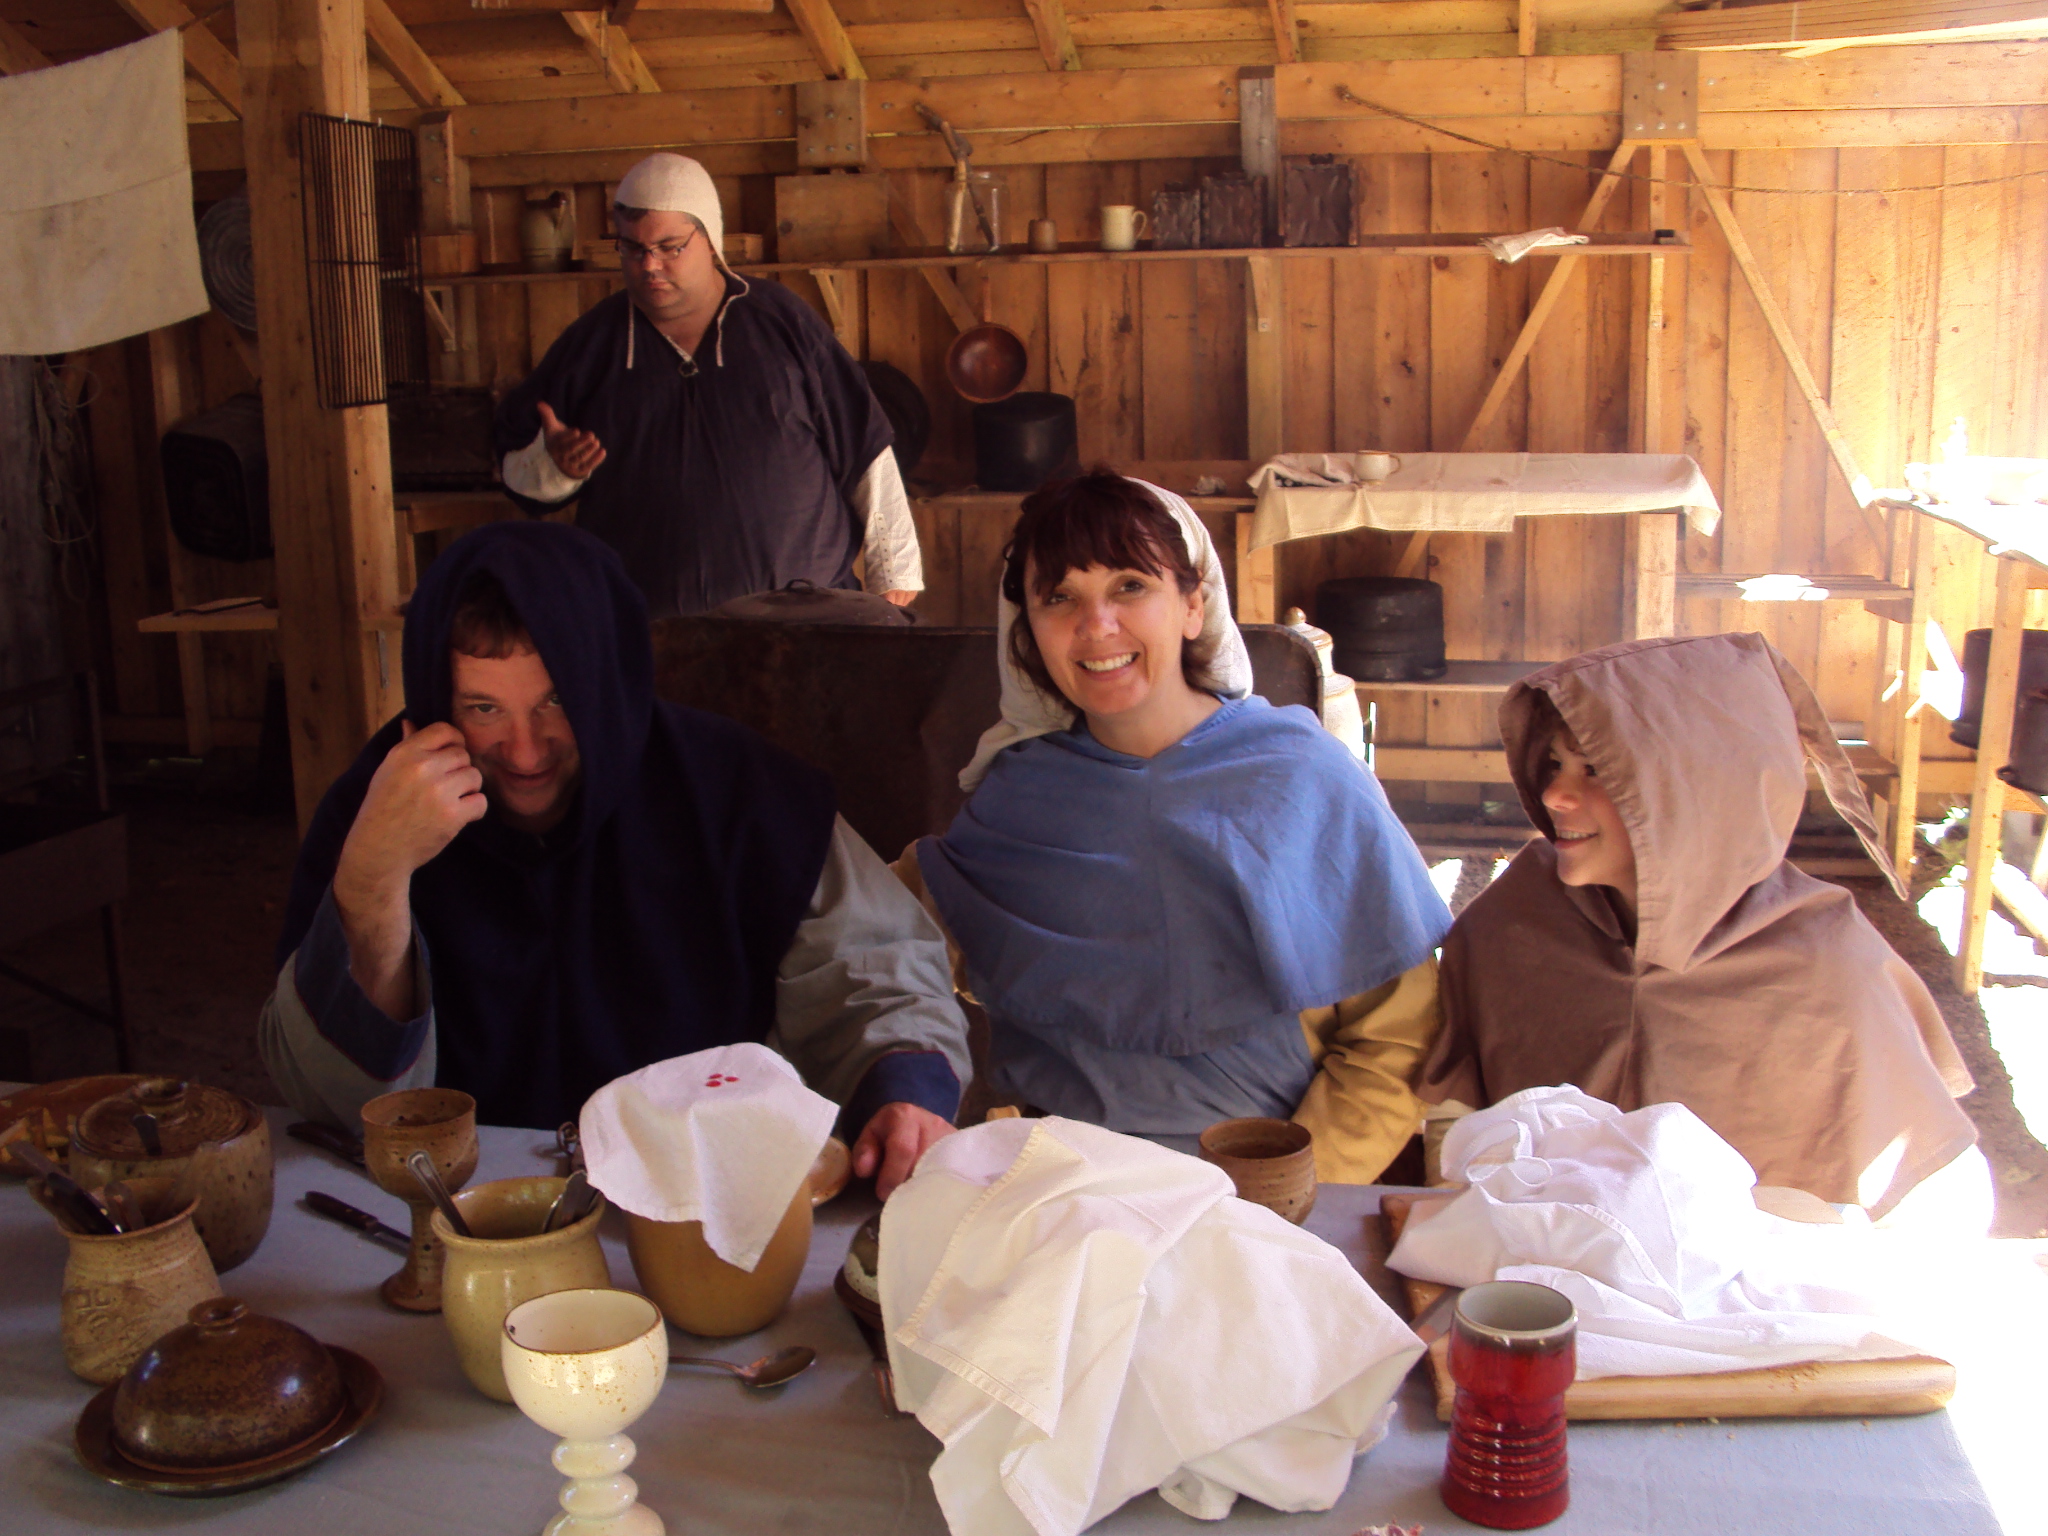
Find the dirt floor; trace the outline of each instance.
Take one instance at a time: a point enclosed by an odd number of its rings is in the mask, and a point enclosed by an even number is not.
[[[134,758],[116,773],[116,800],[128,819],[132,880],[123,922],[135,1069],[185,1076],[241,1092],[263,1102],[279,1102],[254,1046],[257,1013],[275,981],[273,953],[296,844],[292,818],[245,765]],[[2031,1134],[2014,1101],[2013,1082],[1992,1043],[1984,1008],[1955,989],[1950,957],[1937,930],[1875,879],[1841,881],[1931,989],[1979,1086],[1961,1102],[1976,1123],[1997,1181],[1999,1236],[2048,1236],[2048,1149]],[[40,1080],[115,1069],[109,1033],[0,978],[0,1079]],[[90,920],[49,931],[0,959],[96,1002],[105,998],[98,923]],[[1464,858],[1452,905],[1460,906],[1485,886],[1495,862],[1490,856]],[[1953,840],[1925,850],[1916,873],[1916,898],[1946,874]],[[2048,1029],[2048,982],[2036,976],[1993,977],[1992,996],[2008,985],[2038,995],[2040,1028]]]

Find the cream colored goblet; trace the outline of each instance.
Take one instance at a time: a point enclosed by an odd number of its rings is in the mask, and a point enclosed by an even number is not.
[[[626,1472],[637,1450],[624,1432],[652,1406],[666,1378],[669,1347],[662,1313],[649,1299],[634,1293],[608,1289],[574,1289],[541,1296],[516,1307],[506,1316],[501,1351],[505,1378],[515,1403],[530,1420],[562,1438],[552,1453],[552,1464],[569,1479],[560,1493],[561,1510],[544,1529],[543,1536],[664,1536],[662,1518],[637,1502],[638,1486]]]

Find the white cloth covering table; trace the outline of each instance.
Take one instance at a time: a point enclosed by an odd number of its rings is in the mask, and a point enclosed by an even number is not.
[[[405,1210],[357,1172],[280,1134],[277,1212],[260,1252],[224,1279],[228,1292],[373,1359],[387,1379],[385,1406],[361,1439],[309,1472],[269,1488],[213,1500],[172,1500],[106,1485],[78,1467],[71,1452],[72,1424],[94,1391],[65,1370],[56,1325],[65,1240],[16,1180],[0,1180],[0,1536],[115,1530],[322,1536],[337,1532],[534,1533],[552,1515],[559,1478],[547,1463],[553,1437],[467,1386],[439,1318],[400,1314],[376,1299],[375,1284],[399,1265],[400,1255],[304,1210],[300,1197],[317,1187],[402,1227]],[[856,1191],[822,1209],[809,1261],[790,1311],[759,1336],[713,1343],[672,1334],[672,1350],[747,1361],[788,1342],[816,1346],[820,1363],[778,1394],[755,1395],[711,1372],[677,1371],[653,1409],[633,1428],[642,1500],[688,1536],[753,1536],[768,1531],[836,1536],[942,1536],[944,1527],[927,1474],[938,1445],[913,1419],[883,1416],[864,1343],[830,1288],[854,1229],[875,1207]],[[1903,1420],[1573,1425],[1573,1509],[1548,1530],[1562,1536],[1735,1536],[1739,1533],[1984,1536],[2000,1530],[1948,1413]],[[1432,1536],[1477,1530],[1445,1512],[1436,1494],[1445,1438],[1421,1373],[1406,1381],[1390,1438],[1355,1466],[1345,1497],[1327,1514],[1281,1515],[1244,1500],[1219,1528],[1188,1519],[1147,1494],[1092,1528],[1106,1536],[1186,1536],[1203,1529],[1346,1536],[1378,1522],[1423,1523]],[[1377,1256],[1377,1188],[1325,1186],[1308,1226],[1346,1252],[1387,1296],[1396,1294]],[[550,1134],[485,1127],[476,1180],[557,1171]],[[616,1216],[605,1237],[615,1285],[634,1285]],[[2012,1413],[2036,1413],[2032,1396],[2015,1399]]]

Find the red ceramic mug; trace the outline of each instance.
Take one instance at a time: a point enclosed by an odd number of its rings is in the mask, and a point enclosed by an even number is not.
[[[1569,1298],[1548,1287],[1526,1282],[1490,1282],[1465,1289],[1456,1305],[1449,1351],[1451,1373],[1457,1387],[1441,1495],[1447,1507],[1462,1518],[1493,1529],[1520,1530],[1546,1524],[1564,1513],[1569,1503],[1564,1394],[1576,1375],[1575,1310]]]

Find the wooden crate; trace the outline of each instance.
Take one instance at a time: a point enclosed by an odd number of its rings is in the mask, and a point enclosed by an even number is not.
[[[1264,246],[1265,178],[1236,173],[1202,177],[1201,196],[1202,247],[1207,248],[1241,249]]]

